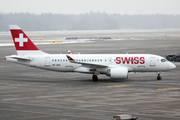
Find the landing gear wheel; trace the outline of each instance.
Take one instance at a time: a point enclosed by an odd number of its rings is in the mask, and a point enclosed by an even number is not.
[[[96,82],[98,81],[98,79],[97,75],[93,75],[92,78],[93,81]]]
[[[157,79],[157,80],[161,80],[162,79],[160,75],[161,74],[158,74]]]

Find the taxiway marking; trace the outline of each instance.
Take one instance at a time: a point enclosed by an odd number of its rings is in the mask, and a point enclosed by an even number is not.
[[[134,86],[147,87],[170,87],[168,86],[160,86],[148,85],[138,85],[134,84],[130,84],[128,85],[118,85],[106,86],[107,87],[127,87]]]
[[[121,93],[130,92],[134,92],[132,91],[120,91],[122,92],[116,91],[118,92],[107,92],[109,93],[105,92],[95,93],[79,94],[73,94],[63,95],[59,95],[45,96],[29,97],[15,98],[13,98],[1,99],[1,101],[7,101],[16,100],[29,99],[35,99],[48,98],[62,97],[75,96],[82,96],[89,95],[102,94],[108,94]]]
[[[38,118],[42,118],[40,119],[50,117],[54,117],[54,115],[50,115],[48,116],[42,116],[30,117],[17,118],[15,119],[27,119]]]
[[[13,77],[15,78],[9,77],[0,77],[1,78],[5,79],[18,80],[29,80],[30,82],[30,80],[34,81],[32,80],[37,81],[44,81],[57,82],[70,82],[74,83],[72,82],[76,83],[74,82],[83,83],[107,83],[108,82],[109,83],[113,81],[109,80],[105,81],[99,81],[95,82],[91,81],[89,82],[83,81],[85,82],[79,81],[75,81],[69,80],[70,81],[65,80],[67,81],[62,80],[64,81],[58,80],[54,80],[40,79],[26,78],[17,78]]]
[[[95,112],[90,112],[78,113],[81,114],[92,114],[99,113],[110,112],[114,112],[112,111],[97,111]]]
[[[76,115],[68,115],[68,114],[66,115],[64,114],[64,115],[61,115],[62,114],[46,113],[46,112],[34,112],[35,111],[13,110],[13,109],[0,109],[0,110],[2,110],[2,111],[13,111],[13,112],[22,112],[23,113],[43,114],[43,115],[48,115],[50,117],[50,116],[53,117],[53,116],[67,116],[67,117],[73,117],[73,118],[95,119],[95,118],[92,117],[90,118],[90,117],[76,116]],[[26,118],[16,118],[16,119],[29,119],[27,116]],[[96,118],[96,119],[102,120],[101,118]],[[32,118],[36,118],[36,117],[32,117]],[[42,116],[43,117],[43,116]],[[30,118],[31,118],[31,117]],[[104,119],[103,120],[104,120]]]
[[[158,90],[180,90],[180,88],[164,88],[162,89],[155,89]]]
[[[143,108],[138,108],[134,110],[147,110],[154,109],[167,108],[167,106],[164,106],[160,107],[155,107]]]

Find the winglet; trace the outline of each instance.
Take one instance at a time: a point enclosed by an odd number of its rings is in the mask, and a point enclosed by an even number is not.
[[[68,52],[69,54],[73,54],[73,51],[72,53],[69,49]]]
[[[74,59],[67,55],[67,57],[70,61],[73,60],[74,60]]]
[[[67,55],[66,55],[68,59],[71,63],[77,63],[73,58]]]

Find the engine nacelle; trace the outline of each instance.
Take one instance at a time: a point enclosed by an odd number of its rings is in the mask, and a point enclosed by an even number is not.
[[[114,68],[108,69],[106,75],[112,78],[117,78],[115,79],[119,78],[122,78],[127,79],[128,77],[128,69],[124,67],[120,67],[118,68]]]

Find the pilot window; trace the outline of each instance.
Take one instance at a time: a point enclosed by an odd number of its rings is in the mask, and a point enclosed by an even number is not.
[[[161,59],[161,62],[166,62],[166,59]]]

